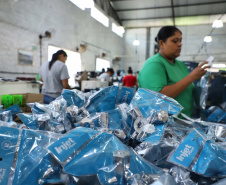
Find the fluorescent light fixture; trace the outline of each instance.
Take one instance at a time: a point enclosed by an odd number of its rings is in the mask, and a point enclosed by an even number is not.
[[[85,6],[84,1],[80,0],[69,0],[78,7],[83,10],[85,10]]]
[[[226,64],[224,64],[220,63],[222,64],[212,64],[212,67],[215,68],[226,68]]]
[[[214,20],[212,27],[215,28],[219,28],[223,27],[223,21],[221,20]]]
[[[140,41],[138,40],[134,40],[133,43],[133,45],[137,46],[140,45]]]
[[[112,23],[112,31],[121,37],[123,37],[123,33],[125,32],[124,28],[122,26],[118,26],[114,23]]]
[[[107,16],[105,16],[101,11],[100,12],[97,8],[93,7],[91,9],[91,16],[99,22],[103,24],[104,26],[108,27],[109,25],[109,20]]]
[[[210,36],[205,36],[204,41],[205,42],[212,42],[212,37]]]

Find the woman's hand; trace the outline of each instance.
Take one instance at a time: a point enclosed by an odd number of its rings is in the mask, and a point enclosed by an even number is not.
[[[211,67],[209,66],[202,67],[206,64],[208,64],[208,63],[207,61],[202,63],[197,67],[188,75],[191,79],[193,82],[199,79],[204,75],[206,74],[207,70],[204,70]]]

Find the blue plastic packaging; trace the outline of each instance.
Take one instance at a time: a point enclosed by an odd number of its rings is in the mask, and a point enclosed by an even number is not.
[[[65,89],[64,88],[62,95],[65,100],[66,100],[67,104],[67,106],[74,105],[78,107],[78,108],[82,108],[80,107],[84,106],[85,102],[85,98],[84,97],[80,97],[78,94],[73,91]]]
[[[139,88],[130,104],[130,107],[135,107],[137,106],[141,112],[144,118],[148,118],[150,116],[153,109],[157,112],[158,112],[161,110],[167,111],[169,115],[171,115],[178,114],[182,109],[183,107],[175,100],[162,94],[151,90],[140,88]]]
[[[85,106],[85,109],[91,114],[97,112],[102,112],[110,110],[115,108],[116,100],[118,95],[119,87],[115,86],[112,86],[105,88],[95,93],[91,96],[89,98]]]
[[[1,146],[4,150],[0,150],[0,155],[2,159],[0,162],[2,171],[4,171],[4,175],[0,177],[0,183],[3,182],[2,184],[25,185],[32,185],[40,184],[50,177],[54,174],[59,174],[60,167],[50,155],[46,147],[51,143],[56,140],[53,136],[49,137],[34,131],[30,130],[22,130],[6,127],[0,127],[0,140]]]
[[[142,172],[142,171],[148,174],[164,174],[161,170],[144,160],[136,154],[130,150],[124,145],[114,136],[110,134],[104,133],[90,129],[81,127],[74,130],[48,147],[53,156],[60,162],[63,167],[63,171],[77,177],[82,176],[94,174],[98,174],[100,181],[104,184],[109,184],[109,178],[105,178],[107,174],[111,173],[110,177],[118,176],[121,178],[117,178],[117,184],[122,184],[119,179],[121,179],[122,174],[120,175],[115,168],[115,171],[107,172],[100,169],[106,168],[117,165],[115,163],[117,156],[123,158],[124,155],[121,156],[119,151],[125,151],[128,155],[130,163],[128,170],[130,173],[134,174]]]
[[[119,91],[119,96],[117,102],[117,104],[125,103],[130,104],[131,101],[136,91],[136,90],[137,89],[133,88],[122,86]]]
[[[193,129],[184,139],[181,143],[176,149],[176,150],[172,152],[171,156],[169,156],[168,161],[188,169],[199,174],[201,174],[208,177],[222,177],[226,176],[226,154],[225,149],[224,149],[217,144],[215,143],[211,140],[207,139],[201,129]]]

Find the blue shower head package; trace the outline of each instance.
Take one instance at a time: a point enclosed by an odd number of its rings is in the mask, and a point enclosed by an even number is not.
[[[13,121],[12,120],[12,115],[11,111],[4,111],[0,113],[0,121],[9,122]]]
[[[115,156],[114,158],[113,153],[119,150],[126,151],[129,149],[119,141],[116,137],[111,134],[104,133],[83,127],[80,127],[75,129],[48,147],[53,156],[61,163],[63,167],[63,171],[76,177],[89,175],[94,174],[98,174],[101,168],[110,166],[115,165]],[[133,173],[139,173],[143,171],[148,174],[159,174],[164,173],[154,166],[144,160],[136,154],[130,151],[129,152],[130,156],[129,158],[130,162],[130,166],[129,170]],[[112,174],[116,175],[117,173],[116,171]]]
[[[8,108],[3,111],[0,111],[0,121],[9,122],[10,122],[14,119],[12,118],[15,117],[17,113],[21,113],[22,112],[18,105],[14,105]]]
[[[119,87],[115,86],[112,86],[105,88],[97,92],[90,96],[85,106],[85,108],[90,114],[93,113],[98,112],[102,112],[110,110],[115,108],[116,100],[118,95]]]
[[[33,116],[34,115],[30,114],[19,113],[18,115],[20,119],[29,129],[33,129],[36,130],[37,128],[37,124],[38,126],[37,120],[35,120],[34,121]]]
[[[10,179],[10,175],[12,172],[11,170],[16,167],[15,166],[14,156],[18,147],[17,145],[19,133],[19,130],[14,128],[2,127],[0,127],[0,144],[1,148],[0,153],[0,184],[4,185],[8,184],[12,184],[12,179]]]
[[[51,157],[46,148],[49,144],[56,140],[55,137],[59,137],[59,135],[55,136],[51,132],[51,137],[42,134],[31,130],[23,130],[6,127],[0,127],[0,140],[1,146],[5,148],[0,151],[0,155],[2,159],[0,162],[2,168],[4,172],[4,176],[0,176],[0,183],[3,182],[3,184],[29,185],[34,184],[39,184],[51,175],[55,173],[59,173],[60,166],[56,163],[55,159]]]
[[[161,109],[162,110],[166,111],[170,115],[178,114],[183,108],[177,101],[160,93],[151,90],[140,88],[139,88],[137,92],[135,94],[129,106],[130,106],[130,109],[137,106],[141,112],[144,118],[146,118],[150,116],[150,112],[153,110],[157,111],[158,113]]]
[[[223,110],[218,107],[211,107],[211,110],[209,112],[212,110],[212,111],[208,116],[206,120],[206,121],[215,122],[222,123],[226,123],[226,111]]]
[[[4,110],[7,111],[11,111],[12,115],[16,115],[18,113],[22,113],[22,111],[17,104],[16,104]]]
[[[226,125],[224,124],[209,122],[201,121],[197,122],[199,121],[195,121],[191,124],[193,124],[194,128],[198,129],[198,128],[202,130],[206,135],[207,138],[210,139],[211,139],[217,142],[226,142]]]
[[[117,100],[117,104],[125,103],[130,104],[131,101],[136,91],[136,90],[137,89],[133,88],[122,86],[119,91],[119,96]]]
[[[193,129],[184,139],[181,143],[171,154],[168,158],[168,161],[172,163],[176,164],[185,168],[192,171],[207,177],[221,177],[219,178],[226,176],[226,153],[225,149],[216,143],[211,140],[208,139],[202,131],[201,129]]]
[[[64,89],[62,93],[63,98],[66,100],[67,104],[67,106],[75,105],[76,106],[79,108],[82,108],[80,107],[84,106],[85,102],[85,98],[83,95],[83,97],[75,92],[71,90]]]

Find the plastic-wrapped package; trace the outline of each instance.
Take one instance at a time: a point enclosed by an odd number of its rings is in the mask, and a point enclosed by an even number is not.
[[[109,180],[116,176],[116,180],[113,180],[114,184],[121,184],[121,179],[125,179],[121,171],[117,171],[117,161],[121,160],[129,162],[129,167],[127,164],[127,171],[132,174],[136,174],[142,171],[147,174],[164,174],[161,170],[149,163],[130,150],[124,145],[114,136],[110,134],[104,133],[90,129],[82,127],[75,129],[48,147],[53,156],[60,162],[63,167],[64,172],[68,173],[79,178],[79,176],[84,176],[92,174],[97,174],[100,180],[104,184],[110,184]]]
[[[178,114],[182,109],[183,107],[175,100],[162,94],[151,90],[145,89],[140,88],[135,94],[129,106],[131,110],[132,108],[138,107],[143,117],[145,118],[149,117],[152,113],[151,111],[156,110],[154,111],[158,112],[161,110],[167,111],[169,115],[171,115]]]
[[[214,140],[216,142],[226,142],[226,125],[217,123],[201,121],[197,122],[199,121],[194,121],[193,124],[195,128],[200,128],[205,133],[207,138],[210,139]]]
[[[12,115],[11,111],[4,111],[0,113],[0,121],[9,122],[13,121],[12,120]]]
[[[208,109],[209,114],[207,118],[206,117],[206,121],[215,122],[222,123],[226,123],[226,111],[225,111],[218,107],[213,106]]]
[[[19,109],[18,104],[17,106],[16,104],[8,108],[3,111],[0,111],[0,121],[9,122],[13,121],[13,117],[18,113],[22,112],[20,108]]]
[[[17,123],[13,121],[9,122],[0,121],[0,126],[4,126],[8,127],[17,128],[18,127]]]
[[[105,88],[97,92],[90,96],[84,108],[91,114],[97,112],[102,112],[110,110],[115,108],[116,100],[118,95],[119,87],[115,86],[112,86]]]
[[[41,114],[37,114],[34,116],[31,114],[26,114],[20,113],[18,115],[21,120],[26,126],[27,128],[36,130],[40,130],[51,131],[57,133],[65,133],[65,128],[63,124],[61,123],[56,122],[50,119],[50,118],[49,114],[45,113]]]
[[[33,108],[32,109],[33,117],[33,121],[35,121],[31,124],[35,124],[38,125],[36,129],[51,131],[62,133],[71,130],[72,126],[70,121],[66,118],[67,104],[66,99],[65,101],[61,95],[60,97],[53,101],[48,105],[44,105],[37,103],[35,103]],[[43,128],[39,126],[44,125],[44,128]]]
[[[4,110],[7,111],[11,111],[12,115],[16,115],[17,113],[21,113],[22,111],[17,104],[16,104]]]
[[[29,114],[19,113],[18,116],[23,123],[30,129],[32,129],[36,130],[37,128],[37,124],[38,124],[36,120],[33,119],[33,115],[31,114]]]
[[[202,77],[198,83],[197,86],[201,87],[200,102],[200,107],[203,109],[207,108],[206,107],[206,103],[208,96],[208,90],[209,80],[211,73],[212,72],[207,71],[207,73],[203,76]]]
[[[133,88],[122,86],[119,91],[119,95],[117,100],[117,104],[121,104],[123,103],[130,104],[131,101],[136,91],[136,90],[137,89]]]
[[[155,130],[154,124],[160,122],[163,124],[167,122],[169,116],[173,114],[178,114],[182,109],[181,105],[173,99],[159,93],[146,89],[139,89],[136,93],[128,108],[127,112],[128,116],[126,121],[128,125],[132,128],[131,131],[131,138],[139,141],[143,141],[149,137]]]
[[[13,128],[5,127],[0,127],[0,145],[3,150],[0,150],[1,161],[0,162],[1,166],[0,179],[0,184],[17,185],[36,185],[44,183],[46,179],[58,176],[60,168],[60,166],[56,163],[55,159],[51,157],[46,147],[54,141],[60,136],[58,135],[54,136],[53,133],[40,133],[30,130],[21,130]]]
[[[181,168],[177,166],[175,166],[171,168],[169,172],[174,178],[174,179],[177,183],[177,185],[195,185],[197,184],[193,182],[190,178],[190,172],[186,171],[186,170]]]
[[[80,107],[84,106],[85,102],[85,97],[86,96],[82,95],[82,92],[78,93],[77,93],[71,90],[64,89],[62,93],[63,98],[66,100],[67,104],[67,106],[75,105],[76,106],[79,108],[82,108]]]
[[[201,129],[192,129],[190,133],[185,137],[181,143],[171,154],[168,158],[168,161],[175,164],[183,167],[189,170],[207,177],[224,177],[226,174],[226,151],[225,147],[222,147],[213,141],[208,139],[205,135]]]

